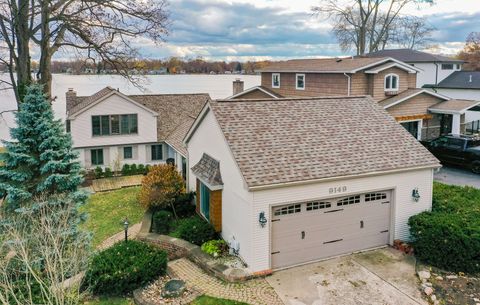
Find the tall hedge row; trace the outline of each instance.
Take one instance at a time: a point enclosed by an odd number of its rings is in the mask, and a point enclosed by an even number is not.
[[[416,255],[422,261],[447,270],[474,273],[480,272],[480,190],[470,187],[461,187],[434,183],[433,207],[431,212],[424,212],[409,219],[410,231]]]

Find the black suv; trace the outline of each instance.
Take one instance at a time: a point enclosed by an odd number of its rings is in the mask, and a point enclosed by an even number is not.
[[[460,135],[456,136],[453,135],[443,136],[424,144],[442,163],[446,163],[458,165],[469,168],[475,173],[480,174],[480,137]]]

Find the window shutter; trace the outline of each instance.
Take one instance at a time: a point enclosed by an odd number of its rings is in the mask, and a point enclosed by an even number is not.
[[[146,148],[146,161],[148,162],[152,161],[151,150],[151,145],[147,145],[145,146]]]
[[[138,146],[132,146],[132,159],[137,160],[138,158]]]
[[[119,146],[121,147],[118,147],[118,158],[120,161],[124,160],[123,147]]]
[[[103,151],[104,162],[104,166],[110,166],[110,149],[108,148],[104,148]]]
[[[87,149],[82,150],[84,151],[84,156],[85,168],[90,168],[92,166],[91,163],[91,150]]]

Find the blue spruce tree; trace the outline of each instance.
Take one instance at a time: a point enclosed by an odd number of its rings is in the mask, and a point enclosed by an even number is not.
[[[70,135],[65,132],[63,125],[60,120],[55,120],[50,103],[45,97],[41,85],[31,85],[27,90],[25,97],[16,114],[16,127],[11,129],[12,141],[4,141],[6,152],[1,155],[0,159],[3,164],[0,168],[0,192],[6,196],[6,208],[13,209],[24,207],[33,198],[39,195],[49,195],[66,193],[70,195],[84,197],[81,193],[77,192],[78,187],[82,182],[83,178],[80,174],[80,164],[76,161],[77,155],[72,149],[72,141]]]

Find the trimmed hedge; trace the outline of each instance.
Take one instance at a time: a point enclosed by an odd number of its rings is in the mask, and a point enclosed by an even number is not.
[[[409,218],[410,231],[416,256],[422,261],[447,270],[458,272],[480,273],[480,190],[470,187],[462,187],[446,185],[435,182],[432,212],[424,212]]]
[[[189,242],[200,246],[204,243],[217,237],[217,235],[213,227],[207,222],[203,219],[197,216],[186,220],[179,225],[178,230],[180,237],[181,238]]]
[[[86,273],[84,284],[85,288],[90,288],[94,294],[119,295],[131,292],[136,289],[145,285],[158,277],[166,274],[167,266],[167,256],[166,252],[144,243],[137,241],[122,241],[96,255],[92,260]]]

